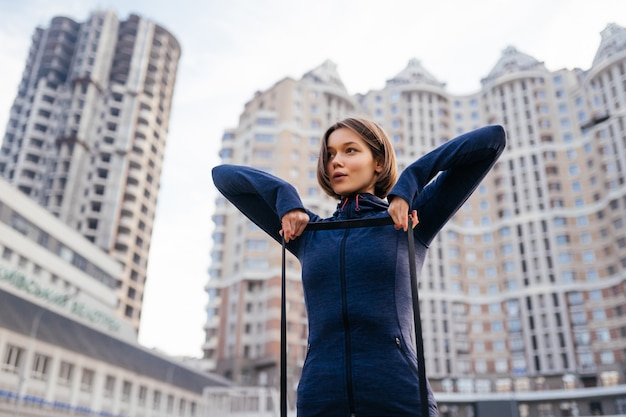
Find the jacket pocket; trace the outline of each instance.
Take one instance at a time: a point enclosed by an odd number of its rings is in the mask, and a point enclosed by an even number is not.
[[[400,352],[405,361],[414,374],[419,377],[417,366],[412,359],[408,350],[400,337],[395,337],[394,342],[397,348]]]
[[[307,344],[307,348],[306,353],[303,364],[302,368],[302,372],[304,372],[305,366],[306,368],[309,362],[309,358],[311,349],[311,344]]]

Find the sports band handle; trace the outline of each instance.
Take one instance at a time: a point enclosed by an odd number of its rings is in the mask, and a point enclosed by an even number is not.
[[[309,231],[330,230],[352,228],[371,227],[393,225],[394,223],[392,217],[387,216],[385,217],[377,217],[361,219],[352,219],[335,221],[321,222],[312,222],[307,224],[305,230]]]

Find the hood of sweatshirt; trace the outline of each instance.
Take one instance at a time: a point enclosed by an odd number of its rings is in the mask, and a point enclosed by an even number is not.
[[[366,193],[343,197],[338,204],[335,212],[333,215],[333,220],[339,220],[352,219],[364,217],[369,217],[377,213],[386,212],[389,206],[387,201],[380,198],[372,194]]]

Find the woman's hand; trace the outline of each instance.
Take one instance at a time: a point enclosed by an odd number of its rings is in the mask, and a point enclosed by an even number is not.
[[[388,212],[390,216],[394,222],[394,226],[396,230],[402,229],[407,232],[408,228],[408,219],[410,214],[413,229],[419,222],[416,209],[409,214],[409,204],[403,199],[398,197],[394,197],[391,201],[389,205]]]
[[[282,229],[279,231],[280,235],[284,237],[286,243],[301,235],[306,227],[310,219],[307,213],[302,209],[295,209],[288,212],[282,217],[281,222]]]

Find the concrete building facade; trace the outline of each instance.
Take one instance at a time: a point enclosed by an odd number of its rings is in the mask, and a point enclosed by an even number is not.
[[[203,391],[206,387],[227,387],[229,382],[220,377],[203,372],[192,366],[139,346],[133,323],[117,315],[116,277],[124,270],[120,263],[73,229],[64,224],[22,192],[0,178],[0,415],[27,416],[97,415],[102,416],[201,416],[205,412]]]
[[[468,396],[485,395],[511,397],[524,392],[516,409],[519,415],[561,416],[626,413],[626,253],[626,28],[610,23],[601,33],[601,41],[590,68],[550,71],[538,60],[509,46],[475,93],[456,97],[415,59],[381,89],[355,95],[348,94],[332,62],[327,62],[298,79],[285,78],[247,102],[237,127],[224,131],[221,153],[222,162],[255,166],[294,183],[306,206],[325,216],[333,212],[336,204],[322,194],[315,176],[319,141],[327,126],[346,116],[363,115],[381,124],[393,140],[401,169],[431,149],[461,133],[486,124],[502,124],[508,132],[508,147],[490,175],[432,243],[420,282],[426,368],[444,416],[470,416]],[[280,248],[220,196],[216,201],[206,329],[205,357],[217,372],[242,385],[278,385],[280,302]],[[307,328],[298,261],[288,258],[288,362],[290,386],[295,387],[306,354]]]
[[[81,23],[65,17],[53,17],[48,27],[36,29],[0,150],[0,176],[122,263],[125,267],[116,280],[119,316],[127,318],[137,331],[140,321],[148,257],[175,81],[181,49],[175,37],[160,25],[135,15],[121,21],[113,11],[96,11]]]

